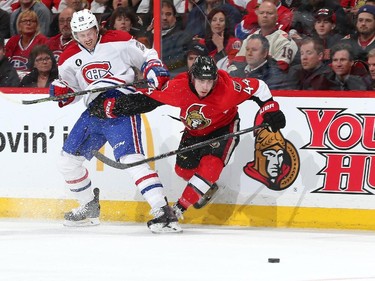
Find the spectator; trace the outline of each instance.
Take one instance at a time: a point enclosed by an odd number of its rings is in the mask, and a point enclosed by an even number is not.
[[[356,27],[357,32],[353,35],[349,35],[344,37],[343,41],[351,46],[354,54],[354,60],[367,61],[367,54],[369,50],[375,48],[375,6],[369,5],[364,5],[359,9],[357,18]]]
[[[197,56],[208,56],[208,51],[205,45],[200,44],[196,42],[192,42],[188,47],[186,54],[186,60],[187,70],[189,70],[194,62]]]
[[[267,38],[270,44],[269,55],[276,60],[278,65],[282,70],[286,71],[291,63],[294,59],[298,51],[298,47],[296,43],[288,38],[288,34],[284,31],[277,29],[277,12],[276,7],[273,3],[266,1],[261,4],[257,9],[258,23],[260,28],[252,34],[261,34]],[[249,37],[244,40],[241,48],[234,60],[237,61],[245,61],[245,50],[247,43]]]
[[[208,23],[206,26],[206,31],[204,39],[200,39],[198,43],[204,44],[207,48],[209,52],[209,56],[213,57],[215,62],[218,64],[219,61],[228,56],[230,60],[237,54],[241,47],[242,41],[232,35],[229,24],[229,20],[225,12],[222,8],[213,8],[207,17]]]
[[[114,1],[104,0],[95,0],[91,2],[90,9],[92,13],[97,14],[101,14],[105,12],[111,4],[112,3],[109,3]]]
[[[72,8],[68,7],[67,6],[58,16],[59,30],[59,34],[53,37],[48,40],[47,45],[53,53],[56,60],[58,62],[60,54],[63,52],[68,45],[73,40],[72,35],[70,24],[72,17],[73,13],[75,12]]]
[[[324,54],[323,61],[327,63],[331,63],[330,54],[330,50],[332,46],[341,40],[343,36],[335,32],[336,22],[336,16],[333,11],[327,8],[322,8],[317,11],[314,16],[315,18],[313,37],[319,37],[322,41],[324,49]]]
[[[0,38],[9,38],[10,36],[10,14],[7,12],[1,9],[0,10]]]
[[[371,84],[372,90],[375,90],[375,48],[373,49],[371,49],[368,53],[368,58],[367,62],[369,67],[369,71],[371,78]]]
[[[241,22],[236,26],[235,31],[235,35],[242,40],[259,28],[257,16],[256,11],[258,4],[258,0],[252,0],[247,3],[246,10],[247,13],[244,16]],[[277,28],[289,33],[291,26],[293,17],[293,13],[290,9],[283,5],[280,0],[262,0],[267,1],[274,3],[277,9],[277,13],[278,17],[277,22]]]
[[[17,87],[19,84],[20,80],[16,70],[11,64],[8,59],[5,55],[4,43],[4,39],[0,37],[0,87]]]
[[[238,9],[226,3],[222,0],[206,0],[201,2],[197,5],[189,12],[187,23],[185,30],[191,34],[192,36],[196,36],[198,38],[204,38],[205,34],[205,28],[207,20],[207,16],[211,11],[215,7],[222,8],[230,21],[229,24],[230,30],[234,31],[235,26],[242,20],[242,16]]]
[[[336,29],[338,33],[344,36],[350,34],[354,32],[354,27],[343,8],[336,1],[328,0],[307,0],[302,2],[298,9],[294,10],[292,25],[292,29],[295,29],[298,33],[294,35],[303,37],[312,35],[314,28],[314,13],[322,8],[327,8],[331,10],[335,13],[336,17]]]
[[[39,45],[34,47],[30,54],[28,65],[28,67],[31,72],[22,78],[20,86],[23,87],[27,87],[48,88],[52,81],[58,78],[58,73],[57,64],[53,54],[51,50],[45,45]]]
[[[19,1],[17,0],[3,0],[1,1],[0,2],[0,9],[5,11],[10,14],[11,13],[15,10],[12,7]]]
[[[167,0],[162,1],[161,15],[162,37],[162,60],[167,66],[170,71],[178,69],[176,68],[184,67],[185,63],[185,53],[188,45],[192,39],[190,35],[183,30],[181,24],[177,23],[176,13],[176,9],[172,3]],[[148,38],[150,42],[153,42],[153,24],[148,28],[152,29],[148,32]]]
[[[332,85],[330,80],[327,79],[326,76],[332,73],[332,69],[327,65],[323,63],[323,57],[324,49],[321,40],[318,38],[305,37],[301,42],[300,53],[301,61],[301,65],[293,65],[289,70],[287,77],[287,88],[299,90],[326,90],[330,89]]]
[[[79,11],[87,7],[88,5],[87,1],[79,0],[61,0],[60,3],[58,10],[58,14],[59,13],[64,9],[67,7],[69,7],[75,10],[75,11]]]
[[[228,70],[229,74],[234,77],[250,78],[256,78],[262,80],[267,84],[270,89],[285,89],[285,74],[278,66],[276,61],[269,56],[269,50],[270,46],[267,38],[260,34],[252,34],[247,41],[245,59],[246,57],[246,62],[235,64],[237,63],[232,64]]]
[[[327,76],[332,82],[331,90],[371,90],[371,86],[370,77],[364,78],[355,75],[351,75],[352,67],[354,63],[354,58],[352,49],[350,45],[343,43],[339,43],[334,46],[331,50],[332,63],[332,67],[333,73]]]
[[[48,36],[50,27],[52,20],[52,14],[50,10],[42,3],[35,0],[19,0],[20,7],[13,12],[10,17],[10,26],[11,36],[18,34],[18,29],[17,22],[18,24],[18,19],[21,13],[28,10],[34,11],[37,15],[40,26],[40,32],[46,36]]]
[[[109,29],[118,30],[122,30],[128,32],[134,37],[137,39],[141,36],[145,36],[142,33],[139,25],[137,16],[131,8],[119,6],[113,12],[110,18],[109,19],[108,24],[106,27]],[[150,43],[148,42],[149,43],[145,46],[150,47]]]
[[[46,44],[48,40],[44,35],[40,33],[39,19],[35,11],[31,10],[27,10],[20,13],[17,19],[17,30],[18,34],[11,37],[6,44],[5,49],[6,51],[6,55],[10,60],[12,64],[16,69],[19,72],[27,71],[27,64],[30,53],[34,46],[42,44]]]

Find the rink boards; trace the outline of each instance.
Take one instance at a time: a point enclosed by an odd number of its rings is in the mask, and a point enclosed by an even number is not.
[[[275,96],[287,118],[287,125],[277,137],[283,149],[282,165],[278,177],[267,177],[267,168],[262,169],[262,151],[257,154],[255,148],[267,147],[266,143],[257,143],[253,134],[249,133],[241,136],[241,141],[218,183],[223,188],[212,204],[200,210],[189,209],[185,216],[185,223],[229,225],[284,227],[363,229],[375,229],[375,200],[374,196],[375,182],[375,120],[373,92],[328,92],[274,91]],[[30,105],[21,105],[11,101],[46,97],[45,93],[29,95],[36,89],[24,89],[22,94],[18,89],[13,89],[13,93],[0,97],[0,154],[1,160],[0,217],[62,218],[63,212],[76,205],[67,191],[62,177],[57,170],[58,156],[65,138],[84,108],[80,102],[60,109],[54,101]],[[93,185],[101,188],[102,220],[117,221],[145,221],[150,218],[147,205],[124,170],[116,170],[94,159],[86,163]],[[147,158],[177,149],[183,125],[170,117],[179,117],[178,109],[163,105],[152,112],[143,115],[143,144]],[[158,171],[165,188],[165,192],[171,202],[176,202],[186,183],[174,174],[175,155],[155,162],[150,164]],[[252,126],[257,107],[254,102],[249,101],[239,106],[242,129]],[[111,147],[107,145],[100,151],[113,159]]]

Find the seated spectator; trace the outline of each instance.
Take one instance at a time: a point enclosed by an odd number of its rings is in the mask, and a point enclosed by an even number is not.
[[[332,73],[332,69],[327,65],[323,63],[324,48],[320,39],[318,38],[305,37],[301,42],[300,51],[300,56],[301,64],[297,65],[293,65],[289,70],[287,77],[287,88],[299,90],[327,90],[331,88],[332,84],[330,80],[326,76]]]
[[[193,41],[188,47],[186,53],[186,63],[187,69],[190,69],[195,60],[197,56],[208,56],[208,51],[205,45],[203,45]]]
[[[369,50],[375,48],[375,6],[369,5],[363,5],[359,10],[357,14],[356,29],[356,33],[351,35],[345,36],[342,41],[351,46],[353,51],[354,56],[354,60],[367,61],[367,54]]]
[[[10,60],[12,64],[18,72],[27,71],[27,64],[30,53],[34,46],[47,43],[48,39],[47,37],[40,33],[40,29],[39,20],[37,14],[32,10],[28,10],[21,12],[17,20],[17,28],[18,34],[11,37],[8,41],[5,46],[6,55]]]
[[[371,77],[371,86],[372,90],[375,90],[375,48],[373,49],[371,49],[368,53],[368,58],[367,62],[369,69],[369,73]]]
[[[138,23],[137,15],[134,12],[132,8],[119,6],[113,12],[106,26],[107,29],[120,30],[122,30],[130,33],[133,37],[137,39],[142,36],[143,37],[145,36],[142,32]],[[147,40],[146,42],[141,42],[143,43],[147,43],[145,44],[147,47],[151,47],[149,42]]]
[[[19,0],[20,7],[14,11],[11,15],[10,20],[10,26],[11,36],[18,34],[18,24],[17,26],[19,16],[22,12],[30,10],[35,12],[38,18],[38,21],[40,25],[40,31],[43,35],[48,36],[50,27],[52,20],[52,12],[42,3],[35,0]]]
[[[112,1],[106,0],[95,0],[91,2],[90,7],[91,12],[95,14],[101,14],[105,12],[106,12]]]
[[[7,12],[1,9],[0,10],[0,37],[3,38],[9,38],[10,36],[10,14]]]
[[[258,0],[250,0],[245,7],[247,12],[244,16],[241,22],[237,25],[235,29],[235,33],[236,37],[242,40],[259,28],[257,16],[256,11],[258,4]],[[277,21],[277,28],[282,30],[288,33],[290,30],[293,17],[293,13],[290,9],[283,5],[280,0],[267,0],[275,4],[277,11],[278,18]]]
[[[175,70],[185,66],[185,52],[189,43],[190,43],[192,39],[190,35],[183,30],[181,24],[177,23],[176,10],[173,4],[168,0],[162,0],[161,16],[162,36],[162,45],[161,56],[162,60],[167,66],[169,70]],[[152,28],[149,32],[148,37],[149,40],[153,45],[153,24],[149,27]]]
[[[277,28],[277,13],[276,6],[272,3],[267,1],[260,4],[257,10],[258,24],[261,27],[252,34],[261,34],[267,38],[269,42],[270,46],[269,54],[272,58],[276,60],[278,65],[282,70],[287,71],[287,70],[294,59],[298,51],[298,47],[294,40],[290,40],[287,33]],[[234,59],[236,61],[245,61],[245,50],[247,42],[248,36],[243,42],[240,50],[237,55]]]
[[[72,8],[68,7],[67,6],[58,16],[59,28],[59,32],[56,36],[52,37],[48,40],[47,45],[51,51],[52,51],[57,62],[58,62],[60,54],[63,52],[68,45],[73,40],[72,35],[70,23],[72,18],[73,13],[75,12]]]
[[[21,81],[20,86],[22,87],[26,87],[47,88],[51,84],[53,80],[58,79],[58,70],[56,61],[53,54],[49,48],[45,45],[39,45],[34,47],[30,54],[28,65],[30,73],[24,76]]]
[[[354,32],[354,27],[352,22],[348,18],[347,14],[341,6],[337,1],[327,0],[308,0],[304,1],[301,1],[301,5],[293,12],[293,19],[291,28],[298,32],[293,36],[312,36],[314,28],[314,13],[320,9],[327,8],[331,10],[335,13],[336,17],[336,29],[338,33],[344,36],[350,34]]]
[[[4,39],[0,37],[0,87],[18,87],[20,80],[18,74],[16,70],[11,64],[8,59],[5,55],[4,44]]]
[[[87,1],[79,0],[61,0],[59,5],[58,10],[57,12],[59,13],[64,9],[67,7],[69,7],[75,10],[75,11],[79,11],[85,8],[88,8],[88,3]]]
[[[3,0],[1,1],[0,2],[0,9],[2,9],[2,10],[7,12],[9,14],[13,12],[16,8],[15,9],[13,8],[15,4],[18,4],[16,3],[20,0]]]
[[[335,32],[336,22],[336,16],[333,11],[327,8],[322,8],[317,11],[314,16],[315,18],[313,37],[319,37],[322,41],[324,49],[324,55],[323,60],[326,64],[331,62],[330,54],[330,50],[332,46],[341,40],[343,36]]]
[[[286,89],[285,80],[286,76],[284,72],[279,68],[276,61],[269,56],[269,49],[270,47],[267,38],[260,34],[252,34],[247,41],[245,59],[246,57],[246,62],[237,63],[235,62],[228,68],[228,72],[231,76],[235,77],[248,78],[255,78],[263,80],[267,84],[270,89]]]
[[[222,0],[206,0],[200,2],[197,6],[196,4],[189,13],[186,27],[185,31],[198,38],[204,38],[205,34],[205,28],[207,19],[206,18],[213,8],[222,8],[230,21],[229,24],[230,30],[234,30],[235,26],[242,20],[242,16],[239,10],[231,5],[226,3]]]
[[[206,33],[204,39],[200,39],[199,42],[200,44],[204,44],[207,48],[209,52],[209,56],[213,57],[216,63],[228,56],[231,60],[237,54],[241,47],[242,42],[237,38],[233,36],[230,29],[228,17],[226,15],[224,10],[220,8],[213,8],[207,17],[208,22],[206,26]]]
[[[343,43],[339,43],[334,46],[331,50],[332,63],[332,67],[333,73],[332,73],[326,77],[332,81],[331,90],[372,90],[371,86],[370,77],[362,77],[351,74],[352,67],[354,63],[354,58],[352,49],[350,45]]]

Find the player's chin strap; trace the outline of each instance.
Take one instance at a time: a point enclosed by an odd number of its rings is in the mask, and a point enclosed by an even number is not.
[[[142,87],[147,88],[148,86],[149,80],[145,79],[144,79],[131,83],[127,83],[110,86],[103,87],[75,92],[70,93],[63,95],[56,96],[52,96],[45,98],[38,99],[32,100],[22,100],[21,103],[25,105],[35,104],[44,102],[53,101],[58,101],[66,99],[72,97],[80,96],[93,93],[104,92],[113,89],[119,88],[123,88],[131,86],[142,88]]]
[[[225,140],[239,136],[268,126],[270,125],[266,123],[265,123],[255,126],[232,133],[220,136],[198,143],[165,153],[139,161],[131,163],[126,163],[128,164],[118,162],[111,159],[107,157],[98,151],[96,150],[92,151],[93,155],[99,160],[105,164],[114,168],[119,169],[126,169],[146,163],[166,158],[173,155],[180,154],[199,148],[206,146],[219,141]]]

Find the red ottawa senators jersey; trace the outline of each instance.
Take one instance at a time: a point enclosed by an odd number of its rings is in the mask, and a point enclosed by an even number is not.
[[[220,128],[229,124],[235,117],[238,111],[238,105],[247,100],[256,97],[262,101],[266,101],[272,97],[271,93],[267,85],[261,80],[253,78],[236,78],[229,76],[224,70],[218,70],[218,79],[211,93],[204,98],[200,98],[189,88],[189,78],[188,73],[184,73],[177,76],[166,84],[161,91],[155,90],[149,93],[150,97],[163,103],[180,108],[180,118],[192,136],[204,136]]]

